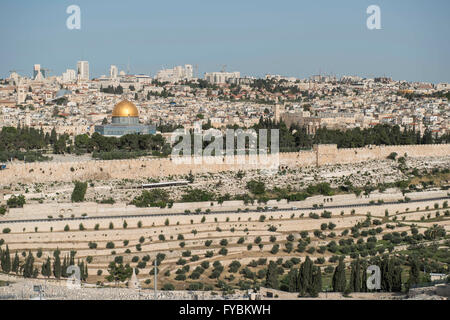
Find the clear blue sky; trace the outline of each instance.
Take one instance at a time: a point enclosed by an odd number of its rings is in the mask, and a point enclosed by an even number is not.
[[[220,70],[222,65],[227,65],[227,71],[240,71],[244,75],[262,76],[267,73],[304,77],[319,73],[350,74],[365,76],[392,76],[395,80],[450,82],[450,0],[318,0],[314,1],[264,0],[130,0],[126,1],[104,0],[2,0],[0,6],[0,77],[7,77],[11,69],[19,69],[20,74],[31,75],[32,65],[38,63],[59,75],[68,68],[75,69],[76,61],[82,59],[89,60],[91,67],[91,77],[108,73],[109,65],[114,64],[125,70],[129,60],[131,72],[154,75],[160,68],[189,63],[199,65],[200,73]],[[367,30],[366,25],[366,8],[372,4],[380,5],[382,30]],[[81,30],[68,30],[66,8],[73,3],[81,7]]]

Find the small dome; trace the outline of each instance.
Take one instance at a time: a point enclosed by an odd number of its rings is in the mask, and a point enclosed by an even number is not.
[[[115,117],[139,117],[139,113],[137,107],[131,102],[127,100],[124,100],[117,104],[114,108],[112,112],[112,116]]]

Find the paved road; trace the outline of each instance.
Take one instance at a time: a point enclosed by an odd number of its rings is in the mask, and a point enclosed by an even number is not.
[[[159,217],[164,216],[170,217],[171,216],[184,216],[188,215],[192,216],[197,215],[220,214],[235,214],[253,212],[271,212],[294,211],[298,211],[313,210],[311,211],[330,209],[338,209],[362,207],[379,206],[395,204],[401,203],[397,201],[391,201],[378,204],[372,204],[368,203],[364,204],[353,204],[332,206],[328,205],[320,208],[308,207],[297,208],[293,211],[292,207],[288,208],[280,208],[268,210],[257,210],[253,209],[244,211],[244,210],[239,211],[233,210],[214,211],[209,213],[203,212],[197,213],[193,212],[189,213],[182,212],[178,213],[143,214],[127,215],[113,215],[93,217],[79,217],[69,218],[37,219],[11,220],[6,220],[0,221],[0,224],[22,223],[27,222],[42,222],[61,221],[100,220],[104,219],[131,218]],[[450,199],[450,195],[445,197],[437,197],[411,200],[407,203],[412,203],[430,201],[436,201]]]

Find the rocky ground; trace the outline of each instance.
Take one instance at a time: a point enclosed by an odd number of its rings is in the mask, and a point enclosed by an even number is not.
[[[369,180],[372,185],[383,183],[389,183],[407,179],[408,175],[400,170],[399,163],[391,160],[375,160],[362,163],[324,166],[319,168],[315,167],[301,168],[268,175],[263,174],[258,170],[245,172],[243,177],[234,172],[227,172],[204,174],[198,174],[194,176],[194,183],[189,187],[204,189],[220,195],[230,194],[232,196],[247,193],[246,184],[253,179],[265,181],[266,189],[290,187],[294,190],[303,190],[311,184],[316,184],[320,182],[329,182],[333,188],[343,185],[344,181],[349,180],[356,187],[363,187]],[[110,198],[113,191],[115,202],[129,202],[137,195],[141,193],[140,185],[144,183],[186,179],[186,176],[178,176],[174,177],[167,177],[157,181],[145,178],[137,180],[90,181],[85,201],[99,201]],[[27,185],[19,183],[1,187],[8,198],[9,194],[25,194],[28,203],[39,203],[70,202],[71,193],[73,189],[73,183],[42,183]],[[450,156],[446,157],[412,158],[406,159],[406,167],[421,170],[443,169],[450,168]],[[173,200],[179,200],[187,187],[172,187],[166,189]]]
[[[155,300],[155,293],[152,289],[140,290],[121,288],[99,288],[82,286],[84,287],[77,289],[68,287],[64,281],[27,280],[4,275],[0,275],[0,281],[3,281],[0,287],[0,300],[19,300],[40,299],[39,293],[34,290],[34,286],[41,286],[43,291],[41,298],[47,300]],[[320,293],[316,300],[448,300],[448,296],[438,294],[436,289],[437,285],[423,288],[413,289],[406,294],[402,293],[353,293],[349,296],[345,297],[341,293],[327,292]],[[223,299],[232,300],[248,300],[249,298],[246,291],[239,291],[234,294],[223,296],[221,292],[203,291],[194,292],[192,291],[157,291],[157,300],[192,300],[196,299],[203,300]],[[266,299],[275,300],[303,300],[312,298],[298,298],[297,293],[289,293],[277,290],[262,288],[258,295],[264,300]],[[267,292],[272,292],[273,298],[267,298]]]

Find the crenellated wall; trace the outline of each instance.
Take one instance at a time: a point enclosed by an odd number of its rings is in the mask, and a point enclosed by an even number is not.
[[[333,164],[354,163],[385,158],[394,151],[400,156],[417,157],[446,156],[450,155],[450,144],[441,144],[439,145],[382,146],[348,149],[337,149],[337,145],[315,145],[313,150],[289,153],[280,153],[279,157],[270,155],[266,158],[257,156],[236,156],[230,164],[226,158],[221,157],[144,159],[99,161],[61,162],[47,162],[24,164],[12,164],[5,170],[0,171],[0,186],[16,182],[27,183],[60,181],[70,182],[76,180],[84,181],[89,180],[95,180],[152,178],[171,175],[183,175],[201,173],[260,169],[273,168],[274,164],[282,169],[289,168],[295,168]]]

